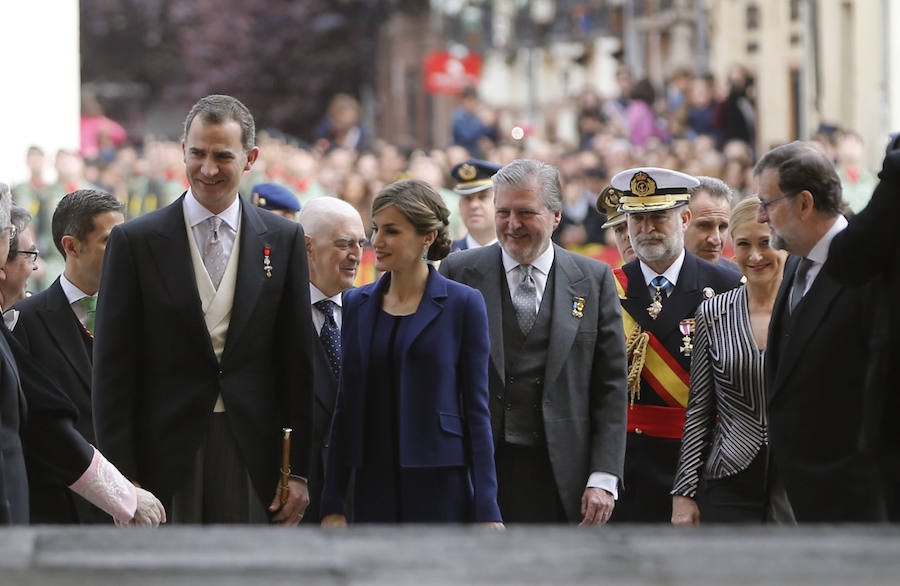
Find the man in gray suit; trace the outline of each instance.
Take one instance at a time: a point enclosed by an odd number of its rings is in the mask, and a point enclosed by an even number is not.
[[[626,413],[626,363],[620,311],[611,269],[603,263],[574,254],[551,244],[550,237],[560,219],[562,204],[558,170],[536,160],[521,159],[504,166],[494,177],[497,244],[451,255],[441,263],[440,273],[480,290],[486,301],[491,342],[490,401],[501,512],[505,522],[604,524],[614,509],[623,469]]]

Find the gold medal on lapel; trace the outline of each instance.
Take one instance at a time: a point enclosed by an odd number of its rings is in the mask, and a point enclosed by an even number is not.
[[[679,327],[680,331],[683,335],[682,341],[685,343],[680,348],[681,353],[685,356],[691,356],[693,348],[692,340],[691,336],[693,335],[695,327],[695,318],[680,320]]]
[[[577,297],[573,299],[572,313],[573,317],[579,318],[579,319],[583,317],[583,313],[585,301],[585,298]]]

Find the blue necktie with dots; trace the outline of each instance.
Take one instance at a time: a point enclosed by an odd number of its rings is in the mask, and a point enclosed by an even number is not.
[[[320,332],[320,340],[325,350],[332,371],[336,379],[340,379],[342,353],[341,348],[340,331],[334,318],[334,308],[337,304],[329,299],[323,299],[313,305],[325,316],[325,320]]]

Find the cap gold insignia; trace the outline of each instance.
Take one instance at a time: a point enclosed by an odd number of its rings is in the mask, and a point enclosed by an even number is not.
[[[581,297],[575,297],[573,300],[572,313],[573,317],[579,318],[579,319],[583,317],[583,312],[585,303],[585,299]]]
[[[614,211],[618,208],[622,192],[616,189],[611,186],[607,186],[601,193],[601,199],[603,207],[610,211]]]
[[[630,184],[630,189],[633,195],[641,197],[654,195],[657,188],[656,182],[645,172],[642,171],[635,174],[632,178]]]
[[[706,287],[703,289],[703,293],[704,297],[708,299],[713,297],[715,294],[714,290],[710,287]]]
[[[476,169],[473,165],[467,164],[463,164],[458,171],[459,178],[464,181],[468,181],[474,179],[478,173]]]

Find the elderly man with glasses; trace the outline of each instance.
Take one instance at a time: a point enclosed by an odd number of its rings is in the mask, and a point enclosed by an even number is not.
[[[11,309],[13,305],[29,295],[27,289],[28,279],[38,267],[37,260],[39,253],[35,244],[35,234],[30,224],[32,218],[29,211],[13,203],[11,209],[10,248],[4,269],[0,269],[0,307],[3,311],[4,320],[8,328],[12,330],[18,317],[18,311]]]

